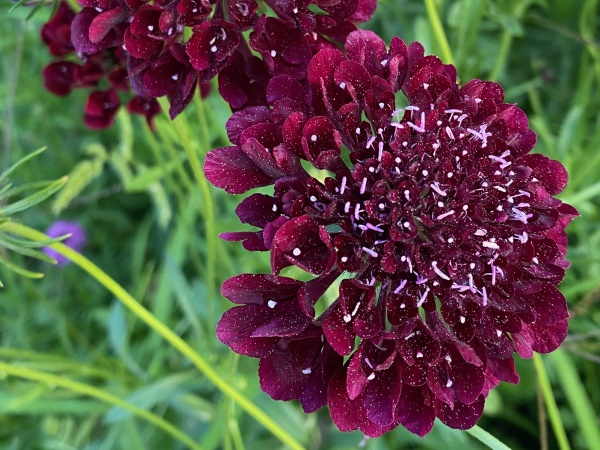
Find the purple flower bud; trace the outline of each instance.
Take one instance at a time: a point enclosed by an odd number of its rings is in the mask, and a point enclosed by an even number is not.
[[[80,253],[87,243],[87,236],[85,231],[78,222],[72,221],[56,221],[47,229],[46,233],[49,237],[54,238],[70,234],[71,236],[62,241],[63,244]],[[70,260],[49,247],[44,247],[43,250],[47,255],[53,258],[57,261],[58,266],[64,266],[68,264]]]

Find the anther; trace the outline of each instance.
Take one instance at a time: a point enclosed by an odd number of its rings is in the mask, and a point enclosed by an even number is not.
[[[366,253],[375,258],[377,258],[379,256],[377,252],[373,251],[373,250],[366,247],[362,247],[362,250]]]

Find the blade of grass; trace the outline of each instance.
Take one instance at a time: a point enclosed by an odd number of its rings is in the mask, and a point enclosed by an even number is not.
[[[549,356],[556,370],[557,375],[579,425],[579,428],[586,442],[585,448],[592,450],[600,450],[600,430],[597,423],[597,417],[592,405],[578,374],[574,364],[569,356],[565,351],[558,349]]]
[[[429,21],[441,51],[442,58],[446,64],[453,64],[453,55],[441,21],[435,0],[425,0],[426,7]]]
[[[535,352],[533,355],[533,360],[538,382],[540,386],[550,421],[552,425],[560,450],[570,450],[570,445],[563,425],[549,380],[541,356]]]
[[[510,448],[495,437],[479,426],[476,425],[470,429],[466,430],[466,432],[490,448],[494,450],[510,450]]]
[[[155,317],[113,279],[88,259],[63,244],[56,243],[49,246],[69,259],[84,270],[112,293],[141,320],[143,321],[186,357],[220,390],[227,396],[231,398],[251,416],[260,423],[282,442],[294,450],[304,450],[301,445],[251,401],[227,382],[206,360],[169,328]],[[20,224],[9,222],[0,226],[5,231],[34,240],[50,239],[45,234]]]
[[[92,397],[112,405],[118,406],[131,412],[135,415],[152,423],[185,444],[192,449],[201,450],[201,447],[196,444],[193,439],[160,417],[148,411],[138,407],[128,402],[101,389],[79,382],[70,379],[63,376],[58,376],[43,372],[0,362],[0,372],[21,378],[40,382],[49,385],[54,385],[74,392]]]

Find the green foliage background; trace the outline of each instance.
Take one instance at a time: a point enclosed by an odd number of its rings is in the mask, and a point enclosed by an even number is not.
[[[223,126],[230,112],[215,92],[203,104],[198,100],[173,124],[163,115],[157,119],[157,133],[151,134],[141,119],[121,112],[113,129],[102,132],[88,131],[81,122],[86,93],[79,92],[57,99],[43,88],[41,72],[51,58],[39,38],[39,29],[50,13],[47,7],[25,22],[30,9],[22,6],[9,13],[10,3],[0,0],[0,171],[39,146],[49,149],[11,176],[15,184],[69,177],[69,181],[55,197],[13,218],[41,231],[58,218],[79,220],[87,230],[91,241],[83,252],[209,362],[220,378],[242,392],[306,449],[480,449],[486,446],[467,433],[449,429],[439,422],[424,440],[400,428],[382,438],[364,441],[360,433],[342,434],[331,425],[326,409],[307,417],[296,403],[274,402],[258,388],[256,360],[238,357],[217,341],[213,327],[230,302],[219,296],[219,283],[236,273],[268,271],[268,255],[244,253],[240,245],[219,241],[216,233],[243,229],[233,212],[240,200],[208,186],[197,166],[209,149],[227,144]],[[582,215],[569,227],[571,268],[561,286],[571,309],[570,334],[559,352],[534,360],[517,361],[522,383],[516,386],[504,384],[490,394],[480,426],[512,449],[599,449],[600,369],[600,13],[598,0],[382,0],[369,26],[387,41],[394,35],[424,43],[426,50],[456,64],[462,82],[475,78],[498,80],[505,88],[507,102],[515,102],[526,111],[538,136],[537,150],[563,162],[570,174],[570,185],[560,197],[578,208]],[[0,290],[0,449],[179,449],[185,446],[148,419],[115,405],[111,398],[121,399],[172,424],[205,449],[282,449],[284,444],[225,395],[172,346],[74,263],[61,270],[42,261],[2,254],[28,270],[47,273],[43,280],[26,279],[0,267],[0,278],[6,287]],[[53,376],[97,389],[99,397],[58,384]],[[14,373],[23,369],[47,375],[37,381]]]

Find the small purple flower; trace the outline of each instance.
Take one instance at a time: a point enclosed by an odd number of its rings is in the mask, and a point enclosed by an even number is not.
[[[241,275],[226,281],[221,292],[238,306],[226,312],[217,327],[217,337],[239,354],[260,358],[259,373],[262,389],[276,399],[298,399],[307,412],[327,404],[333,421],[343,432],[359,429],[368,436],[378,436],[400,425],[421,436],[429,432],[436,417],[452,428],[472,428],[482,413],[486,395],[501,381],[516,383],[519,379],[513,360],[514,352],[525,358],[555,350],[566,337],[568,312],[566,300],[557,288],[567,268],[565,227],[579,213],[571,206],[555,198],[567,185],[567,174],[561,163],[531,152],[537,139],[523,111],[505,102],[502,88],[497,83],[473,80],[459,87],[455,68],[425,54],[419,42],[408,46],[395,36],[389,47],[370,30],[349,33],[344,52],[326,47],[310,59],[305,80],[275,64],[268,67],[276,73],[266,88],[267,106],[253,106],[235,112],[226,126],[232,145],[208,153],[204,173],[213,184],[237,195],[254,188],[274,185],[273,196],[256,193],[243,200],[236,211],[241,221],[260,230],[223,234],[224,240],[241,241],[248,251],[270,251],[272,275]],[[310,281],[304,282],[281,276],[289,265],[305,271]],[[407,106],[397,106],[396,95],[404,94]],[[269,38],[260,39],[266,50]]]
[[[69,234],[71,235],[62,241],[63,244],[80,253],[87,243],[87,236],[85,231],[78,222],[70,221],[56,221],[47,229],[46,233],[49,237],[54,238]],[[53,258],[57,261],[58,266],[64,266],[68,264],[70,260],[49,247],[44,247],[43,251],[49,256]]]

